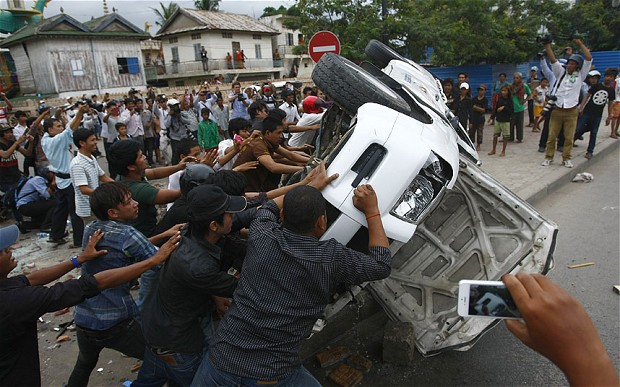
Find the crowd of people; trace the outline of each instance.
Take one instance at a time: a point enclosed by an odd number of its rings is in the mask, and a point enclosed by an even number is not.
[[[325,201],[320,192],[339,175],[328,176],[323,163],[306,173],[321,119],[330,102],[316,88],[306,87],[299,94],[287,84],[281,94],[283,102],[277,102],[271,83],[244,89],[235,81],[225,103],[221,90],[202,84],[196,92],[168,97],[149,89],[143,95],[133,88],[124,99],[81,100],[56,109],[42,105],[34,120],[15,113],[20,125],[2,129],[0,174],[5,195],[14,195],[16,214],[23,217],[19,227],[49,229],[49,243],[66,244],[66,218],[71,218],[74,245],[83,248],[82,253],[54,266],[26,275],[8,276],[17,265],[10,248],[18,239],[18,226],[0,228],[0,328],[7,333],[0,338],[0,385],[41,385],[35,320],[42,314],[73,305],[79,353],[67,386],[86,386],[104,347],[144,360],[133,386],[192,385],[319,385],[316,379],[301,365],[300,347],[336,289],[389,276],[392,258],[372,185],[355,187],[352,203],[366,217],[368,232],[368,253],[356,252],[333,239],[321,240],[328,227]],[[543,318],[563,328],[567,322],[583,327],[592,356],[603,361],[596,373],[602,382],[618,379],[591,321],[573,299],[543,277],[520,275],[505,280],[524,316],[526,325],[512,323],[508,326],[516,336],[560,365],[572,381],[582,380],[569,366],[587,370],[554,350],[554,339],[540,339]],[[467,77],[462,75],[455,112],[471,114],[471,132],[481,144],[487,88],[481,86],[476,97],[470,98]],[[531,291],[533,281],[541,283],[546,292],[578,310],[568,321],[552,321],[544,303],[528,300],[540,295]],[[494,106],[507,107],[493,114],[498,123],[511,121],[513,89],[503,88]],[[76,267],[82,269],[80,278],[48,285]],[[15,152],[19,152],[32,159],[20,172]],[[530,93],[524,84],[514,95],[523,104]],[[168,189],[159,189],[149,181],[168,178]],[[135,301],[129,290],[139,276],[139,291]],[[295,183],[281,184],[288,176],[301,174]],[[106,156],[109,168],[107,174],[97,158]],[[27,178],[29,166],[35,166],[37,177]],[[583,351],[584,340],[574,339],[574,347]],[[159,216],[158,205],[168,205],[164,217]],[[103,141],[103,155],[98,148],[98,139]]]
[[[564,49],[561,58],[557,59],[549,43],[545,45],[545,50],[539,53],[540,65],[531,67],[529,75],[525,81],[521,72],[514,72],[512,83],[507,80],[507,74],[501,73],[491,87],[491,104],[486,97],[488,87],[484,84],[478,85],[476,96],[472,93],[467,73],[459,73],[456,85],[452,78],[443,79],[444,92],[448,100],[448,105],[479,151],[483,142],[483,130],[485,122],[485,112],[490,108],[491,113],[487,123],[494,125],[492,147],[487,155],[495,155],[501,141],[500,157],[506,156],[506,148],[509,142],[520,143],[524,141],[525,113],[527,109],[529,127],[535,132],[540,132],[538,151],[546,154],[542,166],[551,165],[556,151],[562,153],[562,165],[572,169],[572,149],[576,142],[584,139],[583,135],[589,132],[589,139],[585,158],[592,159],[603,112],[607,110],[606,126],[610,126],[610,137],[617,140],[620,121],[620,77],[617,68],[606,68],[603,75],[597,70],[592,70],[592,57],[588,49],[579,38],[573,39],[582,54],[573,53],[571,46]]]

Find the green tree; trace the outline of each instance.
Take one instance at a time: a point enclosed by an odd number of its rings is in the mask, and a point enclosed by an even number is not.
[[[218,11],[219,7],[219,1],[221,0],[195,0],[194,3],[195,8],[199,10],[212,11]]]
[[[288,11],[288,9],[282,5],[280,5],[280,7],[276,9],[276,8],[269,6],[265,8],[264,7],[263,13],[261,17],[277,15],[282,14],[282,15],[286,15]]]
[[[160,9],[150,7],[156,14],[158,18],[155,24],[161,27],[170,17],[178,7],[177,3],[170,2],[167,6],[160,1]]]

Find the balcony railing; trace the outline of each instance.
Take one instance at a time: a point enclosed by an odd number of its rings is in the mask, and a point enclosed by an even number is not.
[[[147,81],[164,78],[169,78],[173,77],[177,74],[185,76],[195,76],[207,74],[217,74],[222,72],[231,71],[256,70],[278,68],[282,66],[282,60],[266,59],[248,59],[243,63],[235,61],[228,62],[224,59],[219,59],[215,60],[209,59],[208,64],[208,70],[204,70],[202,61],[193,61],[185,62],[169,61],[163,66],[149,66],[145,67],[145,73]]]

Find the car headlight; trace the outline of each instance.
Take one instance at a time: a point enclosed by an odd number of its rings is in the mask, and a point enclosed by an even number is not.
[[[449,178],[442,162],[433,152],[429,157],[418,175],[413,180],[405,190],[390,212],[390,214],[402,220],[412,223],[417,224],[433,203],[436,198],[442,193]]]
[[[418,175],[414,179],[401,196],[399,200],[392,209],[390,213],[395,216],[403,220],[413,223],[416,223],[422,213],[432,201],[434,192],[431,182],[425,177]]]

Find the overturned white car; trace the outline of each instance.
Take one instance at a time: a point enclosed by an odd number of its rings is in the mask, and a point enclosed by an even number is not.
[[[361,67],[337,55],[325,54],[312,73],[313,82],[335,102],[324,116],[317,143],[316,159],[326,161],[328,173],[339,173],[340,177],[322,192],[328,203],[328,229],[323,238],[334,238],[351,247],[363,251],[367,249],[366,219],[352,204],[353,189],[363,183],[372,184],[378,196],[381,215],[393,256],[392,273],[387,279],[368,284],[371,291],[392,319],[414,323],[417,347],[423,355],[432,355],[446,349],[467,349],[494,324],[493,320],[460,317],[457,313],[458,282],[462,279],[497,280],[505,273],[527,272],[546,273],[552,266],[557,226],[482,170],[474,146],[446,105],[440,81],[425,69],[377,41],[371,41],[365,50],[372,63],[364,63]],[[327,324],[333,312],[332,307],[326,316]]]

